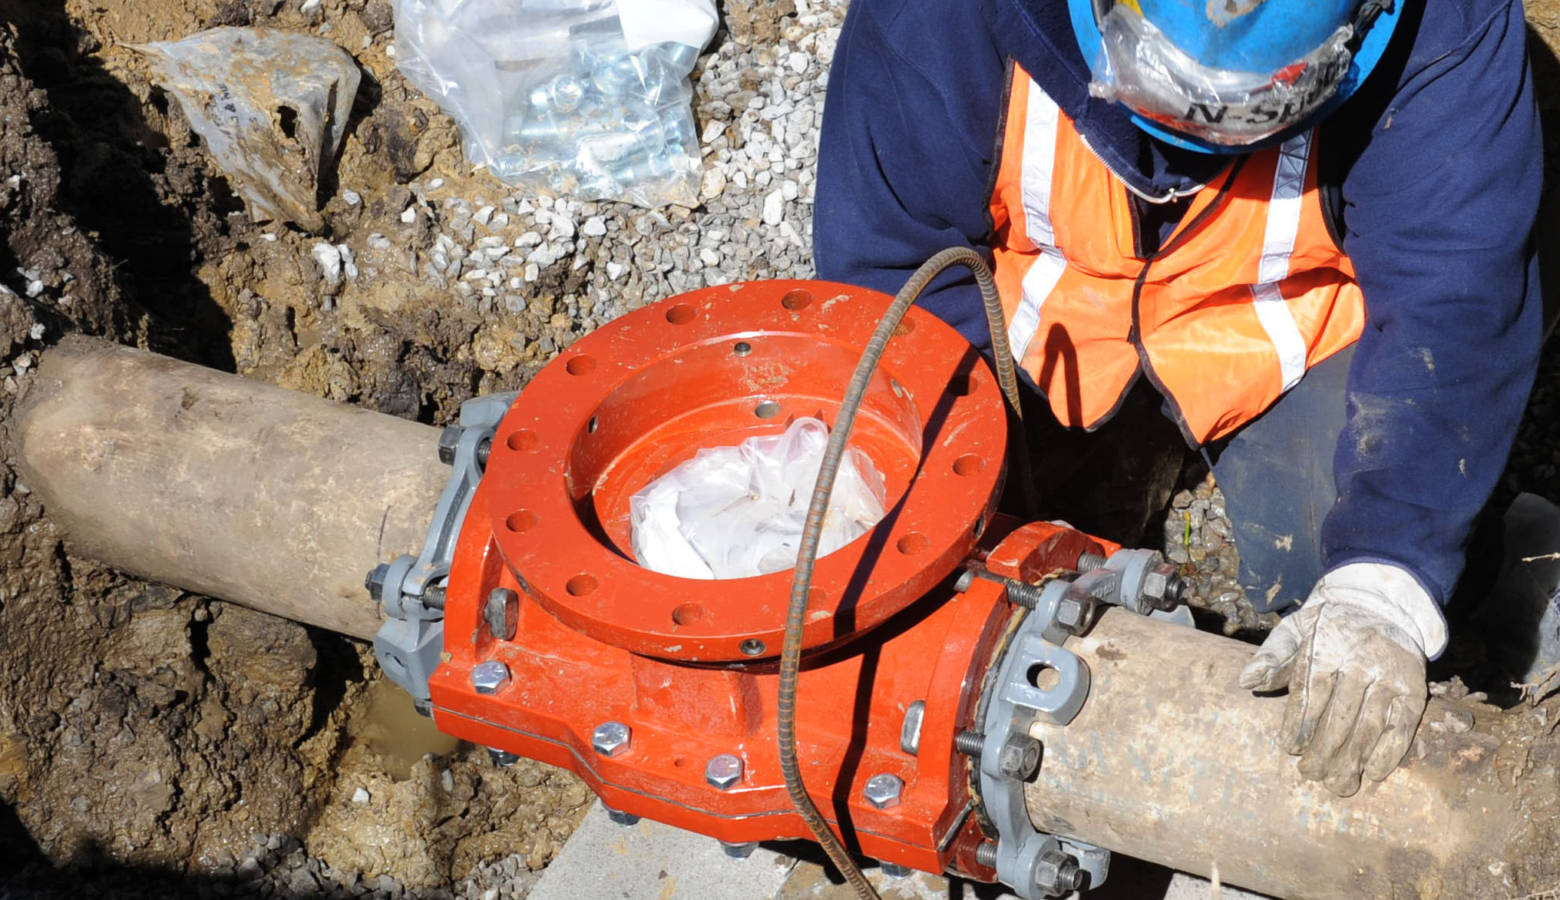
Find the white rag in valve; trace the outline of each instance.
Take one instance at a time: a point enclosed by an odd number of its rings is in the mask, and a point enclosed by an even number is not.
[[[780,434],[747,438],[740,445],[701,449],[696,456],[649,483],[631,498],[632,545],[639,564],[654,571],[686,578],[719,579],[750,577],[794,567],[808,507],[828,439],[828,427],[817,418],[800,418]],[[867,455],[851,447],[843,456],[820,536],[819,557],[833,552],[871,529],[884,516],[884,480]]]

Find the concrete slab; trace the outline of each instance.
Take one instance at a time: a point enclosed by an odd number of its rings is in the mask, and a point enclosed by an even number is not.
[[[1207,879],[1118,855],[1113,859],[1111,876],[1101,888],[1082,894],[1080,900],[1270,900],[1266,897],[1227,886],[1214,887]],[[885,900],[1019,900],[1003,886],[959,881],[919,872],[900,879],[888,878],[874,867],[864,872]],[[820,864],[805,861],[797,863],[775,900],[854,900],[855,894],[847,885],[830,882]]]
[[[731,859],[715,839],[644,819],[629,827],[611,822],[604,807],[598,802],[531,890],[528,900],[757,900],[767,900],[777,894],[795,860],[762,846],[745,860]]]
[[[613,823],[599,801],[530,891],[528,900],[835,900],[855,900],[850,887],[831,881],[821,863],[812,858],[799,861],[783,852],[788,848],[821,859],[821,852],[814,845],[798,843],[780,848],[761,846],[745,861],[727,857],[719,841],[645,819],[628,827]],[[1113,861],[1110,879],[1100,889],[1084,894],[1084,900],[1269,900],[1261,896],[1226,886],[1215,889],[1208,880],[1117,855]],[[892,879],[873,866],[865,872],[885,900],[1018,900],[1002,886],[966,882],[920,872]]]
[[[1169,886],[1164,896],[1164,900],[1271,900],[1265,895],[1260,895],[1226,885],[1216,888],[1209,880],[1193,875],[1176,872],[1172,878]]]

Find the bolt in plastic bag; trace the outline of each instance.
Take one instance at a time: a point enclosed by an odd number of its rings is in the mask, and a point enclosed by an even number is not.
[[[801,418],[780,434],[749,438],[737,446],[708,448],[650,483],[631,498],[632,547],[640,564],[655,571],[686,578],[723,579],[754,576],[794,568],[808,507],[828,438],[828,426],[815,418]],[[885,491],[883,478],[865,454],[851,447],[844,455],[825,518],[819,546],[820,557],[837,550],[871,529],[884,515]]]
[[[713,34],[717,20],[713,0],[395,0],[396,48],[399,69],[461,125],[467,157],[506,182],[539,192],[570,195],[589,200],[621,200],[648,207],[675,203],[695,205],[703,172],[691,110],[692,90],[688,78],[701,48]]]

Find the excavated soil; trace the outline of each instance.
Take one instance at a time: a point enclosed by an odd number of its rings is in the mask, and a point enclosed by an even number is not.
[[[45,3],[4,0],[0,7],[0,250],[0,421],[5,421],[41,350],[69,331],[92,334],[422,421],[444,421],[474,392],[515,387],[544,360],[539,350],[482,369],[472,354],[473,337],[488,324],[460,311],[434,285],[385,277],[347,302],[334,302],[309,252],[322,236],[340,242],[363,230],[385,230],[402,246],[419,246],[418,228],[397,218],[412,198],[405,183],[435,168],[461,173],[453,125],[402,84],[387,56],[391,19],[387,0],[348,2],[305,14],[296,3],[188,0]],[[0,896],[355,893],[435,887],[422,896],[504,883],[546,864],[582,816],[590,795],[573,776],[527,760],[507,769],[493,766],[484,750],[442,739],[394,688],[385,689],[366,646],[260,613],[136,581],[67,554],[36,500],[17,482],[6,449],[0,457],[0,836]],[[151,86],[132,44],[181,37],[206,26],[262,24],[326,34],[355,52],[368,74],[335,178],[353,184],[359,202],[329,201],[323,236],[252,223],[167,96]],[[552,334],[553,322],[506,322],[513,334]],[[380,265],[373,257],[358,260],[366,274]]]
[[[66,333],[83,332],[428,423],[450,421],[460,402],[478,393],[514,389],[604,314],[585,289],[592,266],[545,265],[523,284],[523,302],[456,304],[443,277],[424,277],[440,248],[435,213],[453,199],[506,194],[462,162],[455,127],[394,71],[389,0],[0,0],[0,423],[25,387],[40,352]],[[520,896],[527,871],[546,866],[591,799],[577,778],[537,763],[494,767],[483,749],[444,740],[381,678],[365,645],[255,612],[132,579],[68,554],[36,499],[17,480],[0,434],[0,896]],[[175,38],[215,25],[263,25],[326,35],[356,56],[365,76],[317,234],[251,220],[168,96],[152,86],[133,44]],[[1560,786],[1555,785],[1560,697],[1506,711],[1465,697],[1480,718],[1493,717],[1502,778],[1548,780],[1549,791],[1526,791],[1531,828],[1513,843],[1501,876],[1512,895],[1560,888]],[[1551,346],[1506,486],[1560,500],[1557,466],[1560,354]],[[1240,630],[1261,624],[1212,567],[1230,568],[1225,536],[1216,526],[1185,559],[1200,581],[1201,603]],[[792,0],[728,0],[724,36],[744,47],[763,47],[790,33],[798,10]],[[1546,112],[1560,105],[1560,1],[1532,2],[1534,63]],[[315,253],[320,244],[356,247],[357,279],[323,279]],[[606,310],[630,308],[666,292],[630,274]],[[1204,513],[1220,504],[1213,486],[1189,484],[1173,508]],[[686,226],[695,211],[672,210],[644,228]],[[773,247],[750,251],[750,277],[762,277]],[[691,251],[653,259],[673,279]],[[700,107],[701,123],[733,114],[724,101]],[[603,267],[645,262],[640,249]]]

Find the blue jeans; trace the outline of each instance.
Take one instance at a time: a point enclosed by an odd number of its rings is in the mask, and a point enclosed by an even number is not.
[[[1283,610],[1303,600],[1322,573],[1319,530],[1337,495],[1333,475],[1333,454],[1346,417],[1344,402],[1352,347],[1311,369],[1299,384],[1260,417],[1204,453],[1223,492],[1240,561],[1240,583],[1257,611]],[[1532,494],[1519,495],[1500,519],[1487,514],[1474,536],[1474,558],[1448,611],[1455,636],[1466,626],[1477,630],[1492,662],[1518,681],[1533,681],[1560,660],[1560,508]]]
[[[1349,365],[1354,352],[1351,346],[1310,369],[1298,384],[1261,415],[1230,437],[1203,450],[1224,497],[1240,562],[1240,583],[1251,603],[1260,612],[1285,609],[1304,600],[1322,574],[1320,528],[1337,497],[1333,473],[1334,452],[1346,420],[1345,400]]]

